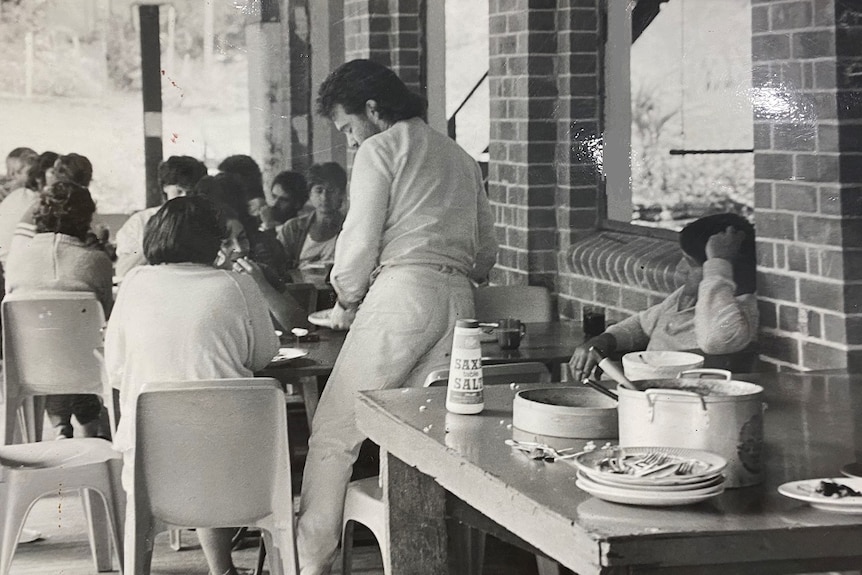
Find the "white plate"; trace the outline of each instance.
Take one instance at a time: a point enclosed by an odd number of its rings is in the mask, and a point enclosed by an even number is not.
[[[310,323],[314,325],[327,328],[332,329],[332,323],[331,325],[330,315],[332,308],[322,310],[311,313],[307,318]]]
[[[689,491],[697,489],[704,489],[717,486],[725,482],[725,477],[721,474],[705,478],[700,481],[682,484],[674,484],[668,485],[656,484],[642,485],[616,482],[605,474],[600,475],[596,473],[588,474],[579,471],[579,473],[592,482],[604,486],[633,490],[645,490],[659,492],[670,492]]]
[[[308,355],[309,351],[305,349],[286,347],[281,347],[278,352],[271,361],[271,364],[282,363]]]
[[[639,485],[682,485],[701,482],[720,474],[727,465],[727,461],[715,453],[694,449],[663,447],[615,447],[608,449],[602,449],[582,453],[570,460],[572,464],[590,478],[599,477],[618,484]],[[599,465],[604,459],[631,456],[644,456],[651,453],[661,453],[671,461],[697,460],[700,466],[693,473],[685,475],[673,475],[673,468],[651,475],[641,477],[602,470]]]
[[[829,481],[845,485],[857,491],[862,493],[862,478],[838,477],[836,478],[823,478],[794,481],[783,484],[778,487],[779,493],[788,497],[806,502],[816,508],[827,511],[854,514],[862,514],[862,497],[857,496],[843,497],[845,498],[828,497],[814,491],[819,485],[821,481]]]
[[[651,506],[666,506],[687,505],[697,503],[719,495],[724,491],[724,483],[709,488],[675,492],[653,492],[645,490],[639,490],[609,487],[591,481],[580,473],[575,485],[597,498],[612,502],[625,504]]]

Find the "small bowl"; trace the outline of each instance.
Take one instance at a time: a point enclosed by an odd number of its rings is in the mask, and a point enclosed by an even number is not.
[[[618,434],[617,402],[589,388],[569,386],[523,390],[516,394],[513,404],[513,427],[526,432],[547,436],[565,438],[588,439],[615,438]]]
[[[622,358],[623,371],[626,377],[631,381],[650,379],[663,379],[676,378],[681,371],[702,368],[705,359],[698,354],[688,352],[670,351],[642,351],[625,354]]]

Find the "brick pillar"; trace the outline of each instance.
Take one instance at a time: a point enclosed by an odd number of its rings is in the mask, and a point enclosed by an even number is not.
[[[581,302],[595,299],[596,282],[570,273],[569,257],[572,245],[579,237],[595,230],[597,219],[597,190],[601,182],[601,161],[603,150],[601,134],[602,52],[599,34],[600,0],[557,0],[558,53],[557,84],[559,99],[557,111],[557,143],[556,147],[557,177],[556,199],[557,205],[556,221],[558,233],[558,302],[560,314],[565,317],[581,318]]]
[[[489,198],[494,209],[500,249],[498,261],[491,278],[494,283],[544,285],[554,290],[557,250],[555,197],[556,191],[555,155],[557,138],[556,114],[557,92],[555,61],[557,46],[555,14],[556,3],[552,0],[490,0],[490,125]]]
[[[426,80],[424,34],[424,4],[426,0],[344,0],[345,61],[360,58],[369,59],[392,68],[409,88],[424,95],[427,89]]]
[[[862,221],[862,60],[862,8],[859,3],[836,0],[808,0],[792,2],[752,0],[753,93],[755,137],[755,206],[759,267],[758,286],[761,314],[761,349],[765,360],[783,368],[862,368]]]
[[[265,189],[269,194],[269,183],[279,171],[287,169],[304,170],[309,164],[311,93],[308,12],[308,0],[268,0],[249,4],[259,8],[250,18],[246,26],[249,67],[249,99],[251,142],[251,155],[260,165],[264,175]]]

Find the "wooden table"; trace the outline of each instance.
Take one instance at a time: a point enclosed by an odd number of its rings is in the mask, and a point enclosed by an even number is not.
[[[393,573],[438,575],[446,572],[447,553],[444,514],[446,496],[464,502],[542,554],[551,557],[581,575],[596,573],[696,573],[759,574],[858,569],[862,562],[862,516],[824,512],[776,493],[777,486],[791,480],[838,476],[841,465],[862,459],[862,425],[856,425],[862,410],[862,375],[758,374],[737,378],[760,383],[765,389],[765,481],[763,485],[729,490],[717,497],[693,506],[656,508],[620,505],[595,499],[575,486],[576,469],[565,462],[549,463],[531,460],[503,443],[511,435],[511,402],[515,392],[507,386],[486,387],[486,410],[479,416],[455,416],[444,411],[444,388],[404,389],[364,392],[356,400],[359,427],[388,454],[383,461]]]

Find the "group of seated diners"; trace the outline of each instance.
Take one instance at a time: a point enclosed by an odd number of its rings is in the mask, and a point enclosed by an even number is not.
[[[117,232],[114,246],[105,230],[92,225],[96,207],[89,190],[94,168],[85,156],[17,148],[7,157],[7,176],[0,184],[0,256],[7,294],[53,290],[94,293],[108,318],[104,355],[109,381],[120,393],[121,418],[113,442],[124,458],[123,485],[130,490],[134,462],[136,402],[142,383],[251,377],[270,363],[280,346],[275,330],[306,326],[308,313],[287,291],[292,270],[332,263],[345,217],[346,172],[336,163],[313,164],[305,174],[284,171],[275,177],[267,200],[259,165],[247,155],[226,157],[212,176],[202,162],[189,156],[171,156],[158,167],[164,203],[133,214]],[[355,205],[342,234],[364,239],[339,246],[339,261],[363,258],[386,242],[400,263],[384,270],[380,253],[355,282],[366,290],[357,301],[347,299],[341,314],[357,320],[335,367],[341,379],[396,377],[386,355],[372,346],[380,339],[420,367],[410,344],[377,332],[401,330],[442,357],[455,319],[472,313],[471,282],[485,281],[497,251],[492,215],[475,161],[424,124],[416,111],[391,122],[378,113],[378,101],[368,98],[367,119],[336,104],[328,114],[357,146],[371,140],[355,157],[364,168]],[[591,373],[597,361],[591,347],[603,355],[636,350],[701,350],[708,354],[727,354],[745,349],[756,339],[758,320],[755,291],[754,228],[743,216],[719,213],[690,223],[679,235],[683,256],[677,271],[686,276],[683,285],[661,302],[610,327],[575,349],[569,364],[577,382]],[[336,487],[345,485],[362,435],[351,420],[352,388],[345,388],[341,397],[325,397],[315,419],[307,476],[316,474],[316,482],[304,485],[299,524],[300,559],[314,556],[316,573],[326,573],[336,544],[341,499]],[[78,435],[111,438],[100,399],[89,395],[49,396],[46,409],[58,439]],[[196,530],[211,573],[235,575],[231,554],[232,527]],[[412,153],[423,159],[407,162],[415,177],[399,182],[406,190],[367,193],[390,167],[381,159]],[[449,260],[411,260],[412,252],[443,251],[438,244],[459,247],[480,272],[475,279]],[[406,327],[390,308],[407,288],[419,303]],[[434,188],[443,179],[451,197],[441,200],[412,181]],[[478,229],[459,245],[453,231],[472,227]],[[435,325],[417,329],[415,324],[424,316],[434,316]],[[332,517],[311,517],[311,509],[330,509]],[[472,195],[464,202],[463,181],[470,179]],[[460,200],[466,207],[453,216],[450,208]],[[373,355],[376,372],[361,363]],[[367,221],[375,220],[381,229],[367,230]],[[475,234],[484,242],[473,254]],[[394,198],[395,206],[385,206],[380,198]],[[410,378],[419,369],[405,363]],[[375,321],[393,316],[388,325]],[[389,137],[368,140],[382,132]]]

